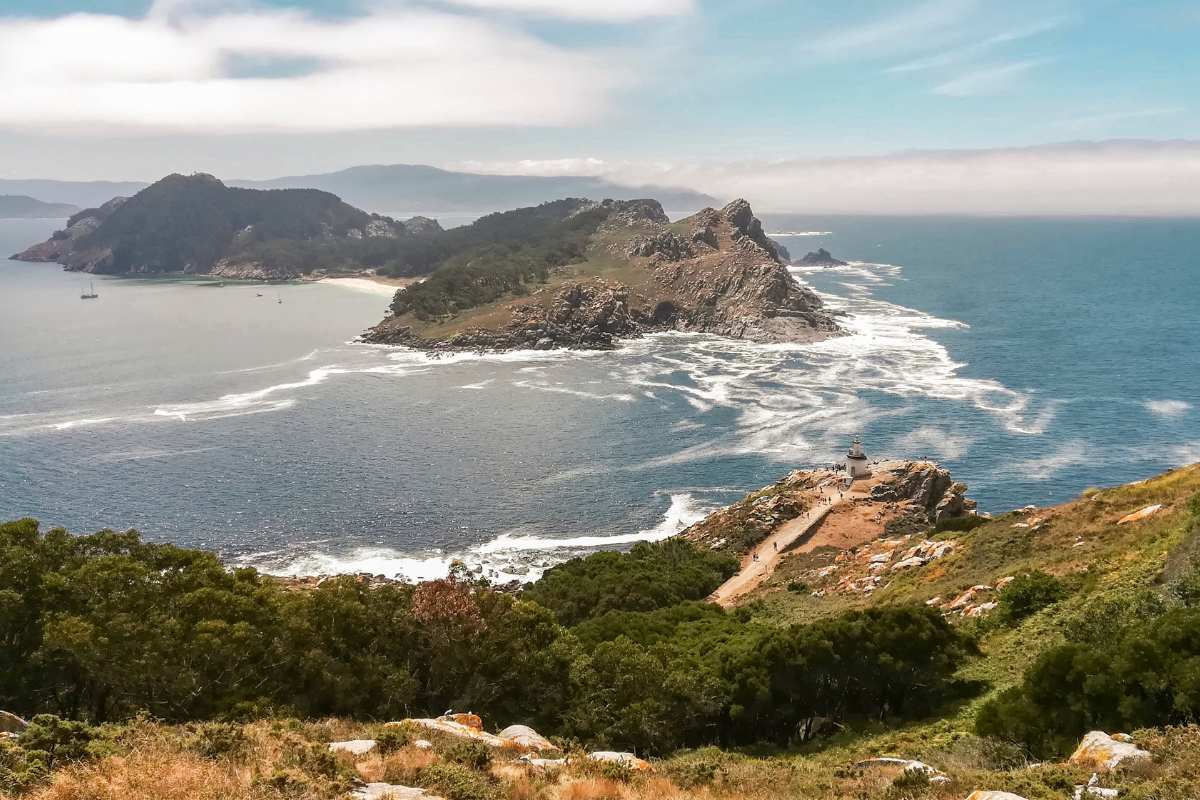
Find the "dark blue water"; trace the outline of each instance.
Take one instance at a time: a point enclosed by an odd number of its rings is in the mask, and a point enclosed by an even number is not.
[[[1066,499],[1088,486],[1129,481],[1200,457],[1200,359],[1194,345],[1200,337],[1200,221],[777,217],[765,220],[771,231],[829,231],[823,236],[782,237],[796,256],[822,245],[854,265],[797,272],[824,294],[853,335],[810,346],[759,346],[702,336],[653,336],[612,354],[533,353],[431,360],[417,353],[349,344],[355,333],[380,318],[387,296],[324,285],[200,287],[184,283],[101,279],[98,301],[78,300],[82,280],[51,265],[0,264],[0,518],[29,515],[76,530],[137,527],[149,538],[214,548],[228,558],[290,573],[358,569],[418,576],[438,574],[456,556],[512,574],[535,574],[543,565],[588,549],[667,535],[704,512],[799,467],[832,461],[852,434],[862,433],[872,455],[933,457],[948,465],[988,510]],[[55,222],[0,222],[0,253],[45,237]]]

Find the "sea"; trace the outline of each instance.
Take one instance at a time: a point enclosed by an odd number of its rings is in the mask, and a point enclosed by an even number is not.
[[[455,558],[496,581],[535,579],[546,567],[584,553],[663,538],[791,470],[836,463],[857,434],[872,457],[933,458],[949,468],[987,512],[1067,500],[1085,488],[1137,480],[1200,457],[1200,219],[1065,219],[766,215],[765,228],[797,257],[823,246],[850,265],[792,270],[838,314],[847,335],[810,345],[762,345],[692,334],[652,335],[611,352],[526,352],[442,357],[355,342],[356,335],[384,315],[387,290],[319,283],[268,285],[97,277],[95,301],[79,299],[91,279],[53,266],[0,260],[0,519],[29,517],[76,532],[136,528],[148,540],[212,549],[228,562],[286,575],[361,572],[418,580],[444,575]],[[0,254],[49,236],[62,220],[0,220]]]

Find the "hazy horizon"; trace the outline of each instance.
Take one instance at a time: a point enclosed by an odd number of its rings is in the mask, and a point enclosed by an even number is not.
[[[744,196],[763,210],[855,214],[1200,215],[1200,49],[1200,13],[1192,4],[1163,0],[1137,5],[1022,0],[1000,7],[975,0],[878,0],[834,9],[763,0],[732,6],[695,0],[9,0],[0,16],[0,174],[17,179],[152,181],[171,172],[207,172],[232,181],[319,174],[367,164],[418,164],[490,174],[597,176],[628,185],[678,186],[722,197]]]

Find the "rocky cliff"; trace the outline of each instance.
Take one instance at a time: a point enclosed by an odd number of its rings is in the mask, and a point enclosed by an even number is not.
[[[605,218],[589,238],[586,258],[579,264],[563,265],[545,286],[517,299],[510,296],[488,306],[424,321],[411,314],[393,315],[365,334],[365,340],[435,350],[481,350],[574,348],[599,349],[614,348],[619,340],[659,330],[704,332],[761,342],[810,342],[837,334],[839,329],[817,295],[791,277],[777,247],[766,235],[746,200],[736,200],[720,210],[706,209],[680,222],[671,223],[655,200],[594,203],[587,212],[603,211]]]
[[[856,481],[852,489],[844,492],[849,502],[830,516],[827,528],[848,527],[856,544],[890,534],[919,532],[950,519],[973,515],[977,504],[966,496],[967,486],[952,479],[949,471],[931,461],[882,461],[872,466],[872,475]],[[788,522],[801,516],[824,498],[840,491],[839,482],[845,479],[845,472],[818,469],[794,471],[781,480],[750,494],[741,501],[717,511],[679,534],[701,546],[740,554],[747,552]],[[851,544],[846,536],[829,536],[829,543],[838,546]]]

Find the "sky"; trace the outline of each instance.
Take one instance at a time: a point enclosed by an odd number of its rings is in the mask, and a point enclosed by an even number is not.
[[[206,171],[226,178],[260,178],[330,171],[362,163],[417,163],[495,173],[604,175],[626,182],[688,185],[722,196],[744,195],[765,209],[856,213],[1200,213],[1200,2],[1176,0],[916,0],[820,2],[813,0],[20,0],[0,0],[0,178],[153,179],[169,172]]]

